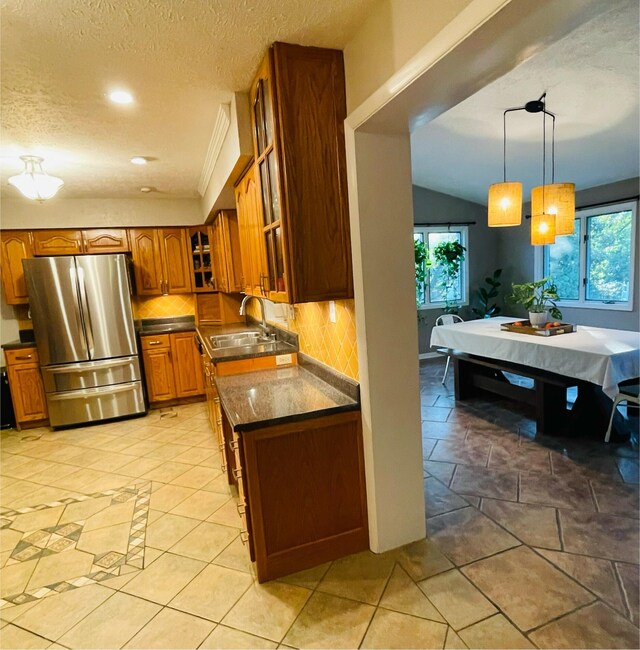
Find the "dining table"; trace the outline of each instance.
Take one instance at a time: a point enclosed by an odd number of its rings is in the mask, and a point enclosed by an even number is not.
[[[454,361],[455,400],[464,400],[486,391],[529,404],[535,408],[537,432],[554,434],[584,431],[598,435],[606,430],[619,383],[640,377],[640,332],[580,325],[574,326],[574,331],[556,335],[538,335],[504,330],[501,325],[519,320],[513,317],[495,317],[433,327],[430,344],[432,348],[450,355]],[[570,410],[567,405],[567,388],[578,387],[578,397]],[[509,373],[533,380],[527,386],[509,380]]]

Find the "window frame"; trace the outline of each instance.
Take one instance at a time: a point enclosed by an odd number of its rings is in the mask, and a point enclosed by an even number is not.
[[[428,226],[414,225],[413,234],[423,234],[423,240],[427,246],[427,250],[429,253],[428,242],[428,233],[452,233],[460,232],[461,236],[461,242],[465,249],[465,258],[461,265],[460,273],[461,277],[462,297],[458,304],[462,307],[469,305],[469,267],[468,226],[449,226],[445,224],[441,226]],[[424,311],[438,309],[443,309],[446,305],[446,301],[432,302],[428,301],[416,307],[418,311]],[[427,270],[427,277],[424,284],[428,285],[430,277],[430,270]],[[426,285],[424,294],[428,300],[429,294],[429,289]]]
[[[556,300],[558,307],[565,308],[592,309],[618,311],[634,311],[635,257],[637,242],[637,214],[638,200],[611,203],[593,208],[576,209],[576,220],[580,220],[579,265],[580,272],[579,285],[579,300]],[[632,215],[631,232],[631,250],[629,288],[629,299],[624,302],[613,302],[586,300],[587,253],[588,218],[627,211],[631,211]],[[544,253],[548,246],[539,246],[535,248],[534,263],[534,278],[538,280],[544,278]]]

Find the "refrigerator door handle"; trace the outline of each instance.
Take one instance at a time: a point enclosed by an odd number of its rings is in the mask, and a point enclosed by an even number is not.
[[[93,331],[91,319],[91,315],[88,303],[84,278],[84,269],[78,265],[77,269],[78,277],[78,283],[80,294],[81,306],[83,314],[89,354],[90,359],[94,357],[94,344]]]

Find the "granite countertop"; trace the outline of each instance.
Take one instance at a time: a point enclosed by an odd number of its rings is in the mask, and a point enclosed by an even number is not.
[[[13,349],[32,348],[36,347],[35,342],[24,342],[19,340],[15,340],[2,344],[2,349],[8,350]]]
[[[291,342],[279,338],[270,343],[254,346],[245,350],[237,348],[214,348],[209,337],[219,335],[240,332],[261,332],[259,327],[242,323],[224,325],[199,325],[196,330],[208,356],[214,363],[218,362],[294,353],[298,352],[298,347]],[[278,330],[278,337],[285,335],[282,330]]]
[[[141,321],[136,321],[136,330],[141,336],[163,334],[179,332],[188,332],[196,330],[195,318],[192,316],[187,316],[183,317],[145,319]]]
[[[215,379],[222,406],[232,428],[238,432],[328,415],[347,411],[360,410],[359,401],[343,392],[304,367],[300,366],[292,366],[285,368],[259,371],[243,374],[216,377]]]

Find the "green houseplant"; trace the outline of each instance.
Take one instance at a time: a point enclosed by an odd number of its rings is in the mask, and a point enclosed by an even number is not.
[[[484,287],[480,287],[477,292],[477,300],[478,306],[471,310],[480,318],[489,318],[498,315],[502,310],[494,301],[491,305],[492,300],[498,296],[501,283],[499,279],[502,273],[502,269],[496,269],[491,277],[486,277],[484,282],[488,285],[488,289]]]
[[[521,305],[528,310],[531,324],[535,326],[542,326],[547,320],[547,313],[550,313],[553,318],[558,319],[562,319],[562,313],[558,308],[555,301],[559,298],[556,285],[553,282],[550,275],[538,281],[534,282],[519,284],[512,284],[512,294],[506,298],[508,302]]]
[[[457,313],[459,306],[452,292],[457,282],[460,271],[461,264],[465,257],[466,248],[459,241],[445,241],[437,245],[433,250],[433,256],[435,264],[442,269],[442,276],[441,285],[444,290],[445,296],[445,313]]]
[[[432,265],[424,242],[414,238],[415,271],[416,293],[416,305],[419,307],[422,303],[421,296],[429,267]]]

